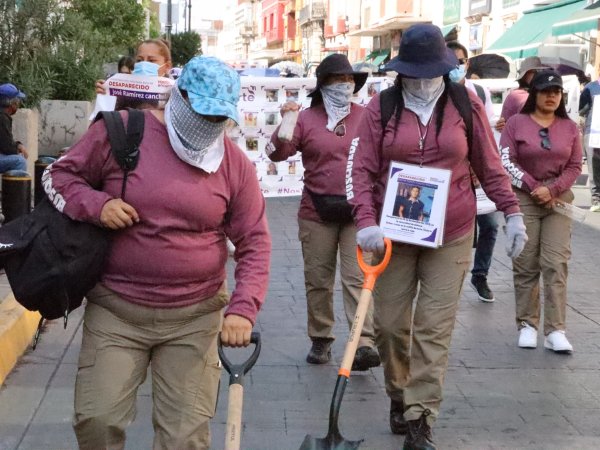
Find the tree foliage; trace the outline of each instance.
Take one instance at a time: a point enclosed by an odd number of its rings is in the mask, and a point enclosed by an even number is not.
[[[11,82],[28,94],[27,106],[37,105],[41,99],[88,100],[94,96],[94,81],[103,76],[102,64],[114,60],[141,39],[145,23],[145,16],[142,6],[133,1],[111,0],[22,0],[15,4],[15,0],[0,0],[0,66],[5,69],[0,74],[0,83]]]
[[[187,63],[191,58],[202,54],[201,47],[201,37],[197,32],[192,31],[188,32],[183,32],[171,35],[171,50],[173,65],[181,67]]]

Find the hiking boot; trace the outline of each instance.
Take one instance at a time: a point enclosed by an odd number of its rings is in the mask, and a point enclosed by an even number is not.
[[[407,422],[403,415],[404,413],[404,405],[403,401],[399,401],[391,400],[391,404],[389,417],[390,423],[390,428],[393,434],[399,434],[403,435],[407,433],[407,429],[408,427]]]
[[[427,422],[427,417],[431,414],[430,410],[426,409],[418,420],[407,420],[408,430],[403,446],[403,450],[436,450],[437,448],[432,439],[432,432],[430,427]]]
[[[495,300],[494,295],[488,285],[486,276],[478,274],[479,275],[473,275],[471,279],[471,286],[475,289],[478,294],[479,301],[487,302],[494,302]]]
[[[312,338],[312,346],[306,358],[306,361],[311,364],[324,364],[328,362],[331,358],[331,346],[333,342],[333,339],[327,338]]]
[[[353,362],[352,367],[352,371],[365,371],[373,367],[379,366],[381,362],[378,354],[374,347],[362,346],[357,349]]]

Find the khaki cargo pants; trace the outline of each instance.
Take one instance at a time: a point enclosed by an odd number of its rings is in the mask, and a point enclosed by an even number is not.
[[[406,420],[417,420],[427,409],[432,413],[427,419],[431,426],[438,414],[442,398],[442,388],[447,366],[449,349],[464,278],[470,267],[473,237],[472,232],[437,249],[395,243],[389,265],[376,282],[374,293],[376,342],[383,363],[386,391],[391,399],[405,402],[405,415]]]
[[[145,380],[149,365],[151,369],[152,385],[154,441],[153,450],[206,449],[210,447],[209,420],[215,412],[220,374],[220,365],[217,350],[217,336],[222,320],[222,308],[228,304],[229,297],[225,286],[213,297],[188,307],[165,309],[158,309],[135,305],[120,299],[116,293],[99,284],[89,294],[84,317],[82,346],[80,351],[75,391],[75,411],[73,423],[79,446],[81,450],[123,449],[125,445],[125,429],[136,417],[136,396],[138,388]]]
[[[556,330],[565,330],[567,294],[568,261],[571,254],[571,219],[535,203],[528,193],[515,189],[524,218],[528,240],[522,253],[513,262],[513,277],[516,305],[516,321],[519,329],[523,321],[538,330],[540,325],[540,274],[543,281],[544,305],[544,320],[543,329],[545,336]],[[572,203],[574,196],[570,190],[563,193],[560,197],[564,202]]]
[[[333,338],[334,314],[333,293],[338,253],[339,249],[341,286],[342,284],[344,309],[349,328],[353,322],[363,282],[363,275],[358,265],[356,253],[357,246],[356,239],[356,229],[353,223],[344,224],[328,223],[322,223],[310,220],[299,219],[299,239],[302,245],[308,319],[308,334],[310,338]],[[374,347],[373,310],[372,304],[369,308],[359,340],[359,346]]]

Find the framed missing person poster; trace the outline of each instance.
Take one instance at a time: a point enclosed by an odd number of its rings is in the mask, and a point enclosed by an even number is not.
[[[424,167],[392,161],[390,166],[380,224],[385,236],[392,240],[417,245],[436,248],[443,244],[444,225],[451,174],[451,170]]]

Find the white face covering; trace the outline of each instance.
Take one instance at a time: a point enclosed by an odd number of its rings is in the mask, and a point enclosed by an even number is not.
[[[350,105],[355,86],[355,82],[342,82],[323,86],[320,89],[328,119],[326,127],[329,131],[333,131],[336,125],[343,119],[350,114],[351,105]]]
[[[425,125],[428,123],[437,102],[444,90],[444,86],[443,77],[428,79],[420,79],[402,78],[402,91],[405,107],[417,114],[422,124]]]
[[[165,107],[165,121],[171,145],[178,157],[183,161],[193,166],[204,170],[210,173],[215,172],[219,167],[224,155],[224,133],[225,123],[213,123],[206,120],[192,110],[188,103],[179,94],[177,87],[173,87],[175,94],[171,96]],[[191,112],[186,110],[190,108]]]

